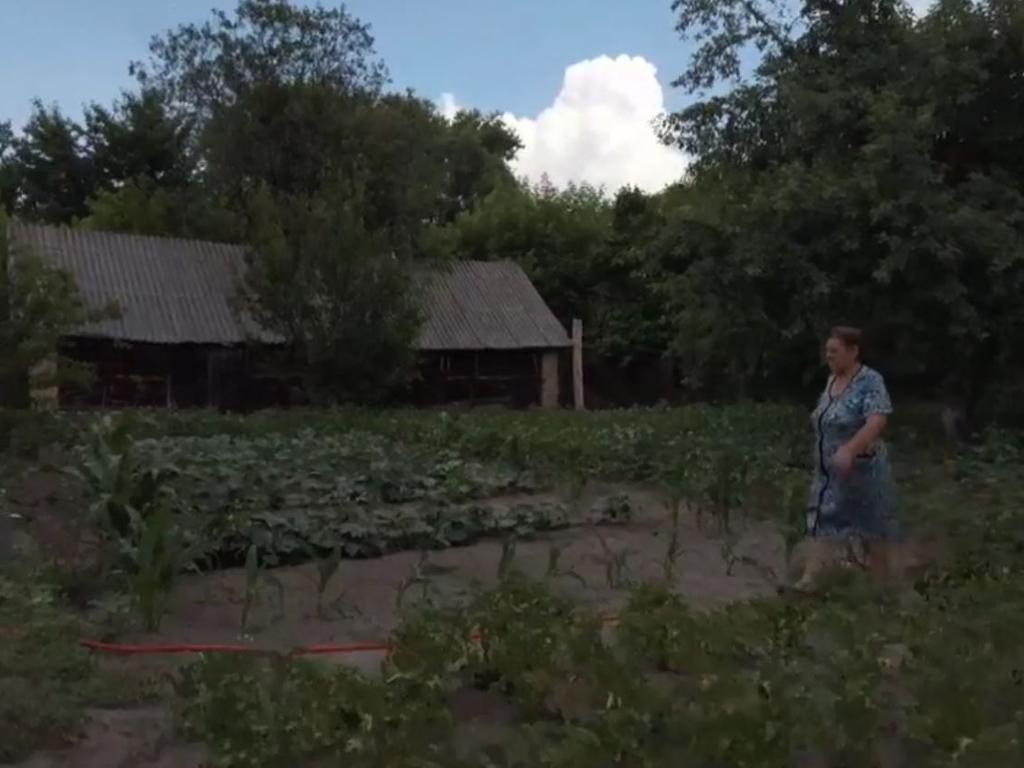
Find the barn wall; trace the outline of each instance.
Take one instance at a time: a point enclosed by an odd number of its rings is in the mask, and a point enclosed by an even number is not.
[[[514,407],[526,407],[539,404],[542,390],[542,351],[518,350],[507,351],[486,350],[482,351],[426,352],[419,355],[418,378],[412,386],[412,401],[420,406],[444,403],[499,404]]]
[[[61,343],[60,356],[91,366],[94,376],[89,387],[61,386],[60,403],[64,408],[116,407],[145,407],[218,408],[228,410],[248,410],[289,404],[298,377],[281,373],[273,349],[247,348],[242,346],[137,344],[106,339],[66,339]]]
[[[119,407],[147,407],[216,408],[241,411],[304,404],[301,376],[282,350],[264,346],[168,345],[126,343],[103,339],[67,339],[61,343],[60,356],[91,365],[95,374],[93,385],[83,389],[61,387],[60,404],[64,408]],[[494,404],[523,407],[541,404],[544,350],[424,352],[418,356],[418,376],[410,388],[409,399],[413,404],[424,406],[449,403]],[[563,387],[559,401],[566,402]],[[565,356],[561,351],[554,352],[561,358]]]

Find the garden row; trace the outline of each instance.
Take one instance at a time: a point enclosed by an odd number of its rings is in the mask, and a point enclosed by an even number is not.
[[[852,571],[837,576],[821,600],[793,602],[764,598],[711,613],[696,612],[659,585],[639,585],[611,634],[594,614],[553,596],[543,584],[530,582],[510,568],[501,585],[460,607],[420,606],[406,614],[382,679],[368,679],[341,668],[285,660],[207,659],[192,667],[181,681],[182,721],[188,733],[215,746],[216,765],[264,767],[308,763],[404,766],[670,766],[768,768],[792,764],[799,754],[822,765],[1003,768],[1024,763],[1024,553],[1024,480],[1019,471],[1018,435],[962,453],[954,470],[906,448],[900,466],[906,515],[951,538],[952,555],[910,586],[879,585]],[[498,735],[482,744],[465,720],[466,700],[483,711],[502,712]]]

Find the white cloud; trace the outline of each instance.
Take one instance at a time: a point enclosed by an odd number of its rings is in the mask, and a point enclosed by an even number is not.
[[[552,104],[535,117],[503,115],[503,121],[517,132],[523,146],[512,164],[513,172],[536,183],[546,176],[556,187],[585,182],[613,192],[626,185],[634,185],[648,192],[658,191],[681,178],[689,162],[683,153],[660,142],[651,123],[665,111],[664,95],[655,66],[644,58],[622,55],[615,58],[604,56],[576,63],[566,69],[561,90]],[[443,114],[453,114],[458,107],[453,95],[444,93],[438,107]]]
[[[442,94],[438,104],[438,109],[441,115],[446,119],[450,121],[457,115],[461,108],[455,98],[454,94],[446,92]]]
[[[625,185],[634,185],[652,193],[679,179],[686,170],[687,160],[684,154],[661,143],[652,125],[653,120],[665,111],[664,97],[655,66],[644,58],[622,55],[615,58],[603,56],[574,64],[566,69],[561,90],[552,104],[534,118],[504,114],[505,122],[517,132],[524,145],[513,163],[514,172],[536,182],[545,174],[559,188],[571,182],[586,182],[613,192]]]

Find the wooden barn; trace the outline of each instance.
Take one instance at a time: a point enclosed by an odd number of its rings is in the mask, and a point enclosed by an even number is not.
[[[83,297],[90,306],[118,305],[118,316],[76,330],[61,341],[60,357],[92,364],[97,382],[87,391],[63,390],[56,394],[62,407],[125,406],[214,407],[242,410],[301,402],[301,375],[288,367],[285,345],[246,316],[236,298],[245,270],[244,247],[228,244],[80,230],[13,222],[8,230],[14,255],[26,248],[73,275]],[[425,320],[418,339],[419,374],[409,397],[419,404],[461,402],[556,406],[562,394],[558,375],[571,341],[521,268],[510,261],[460,261],[417,274],[417,294],[423,297]]]

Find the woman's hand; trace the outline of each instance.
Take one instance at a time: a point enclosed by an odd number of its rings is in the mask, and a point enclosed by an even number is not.
[[[835,468],[841,477],[848,477],[851,473],[854,465],[855,455],[848,445],[844,445],[837,450],[833,457],[832,463]]]

